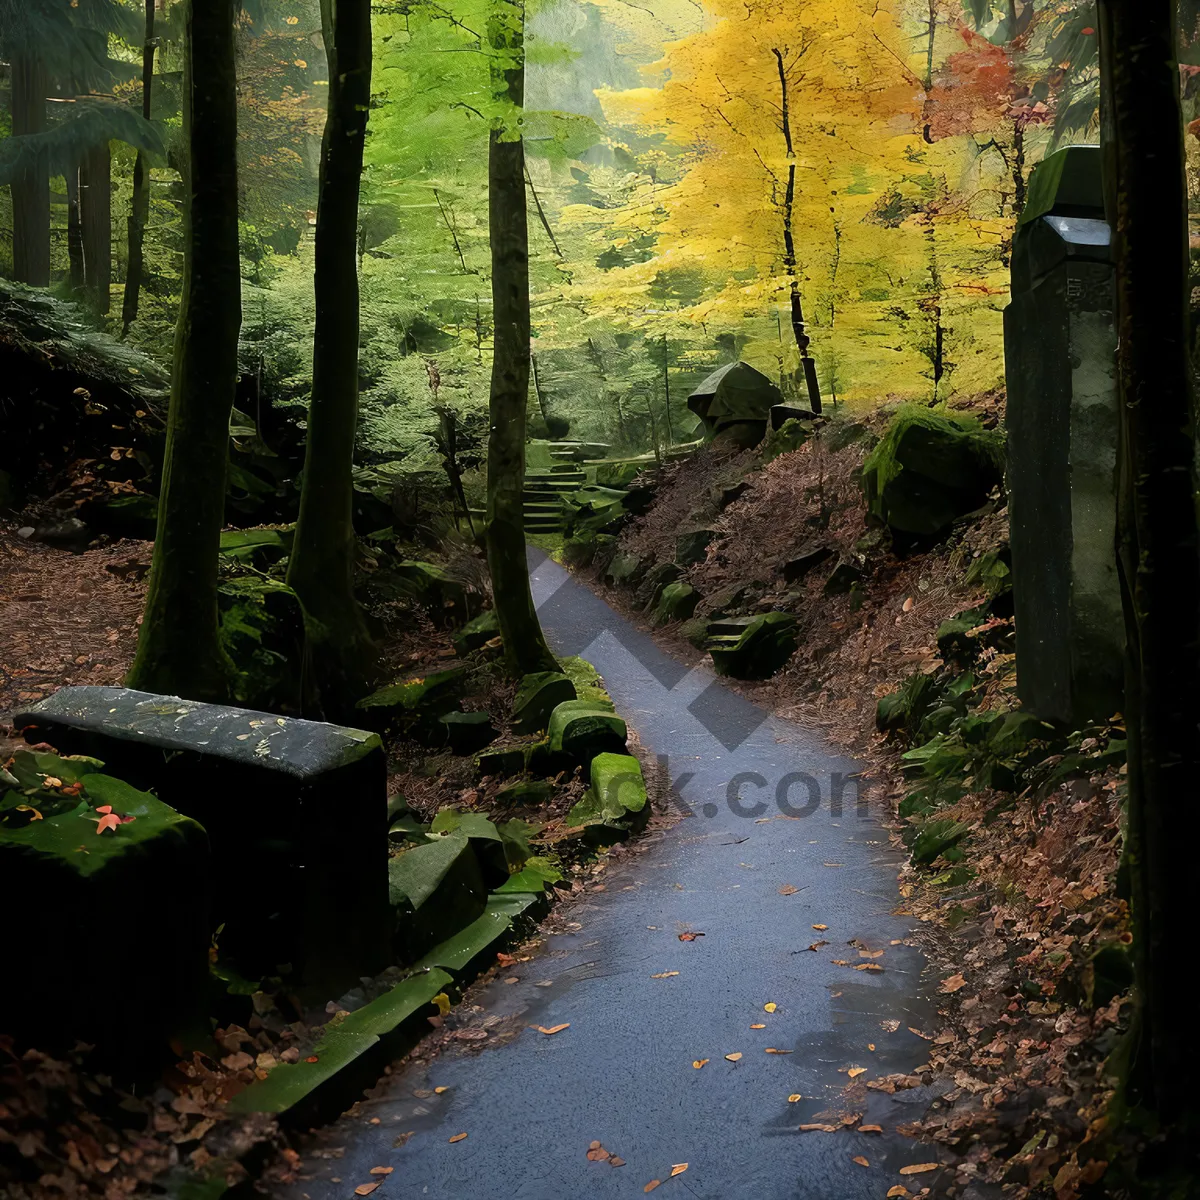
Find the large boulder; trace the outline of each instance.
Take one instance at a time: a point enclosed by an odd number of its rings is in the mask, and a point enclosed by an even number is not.
[[[970,416],[929,409],[918,405],[905,405],[898,411],[881,441],[867,458],[863,468],[863,485],[870,513],[897,532],[930,537],[948,528],[956,519],[982,506],[992,489],[1003,482],[1004,438],[999,432],[986,430]]]
[[[602,827],[615,833],[617,837],[625,836],[630,830],[643,826],[649,817],[648,794],[641,767],[637,759],[628,754],[600,753],[592,759],[589,772],[590,786],[584,796],[568,813],[567,821],[570,826]]]

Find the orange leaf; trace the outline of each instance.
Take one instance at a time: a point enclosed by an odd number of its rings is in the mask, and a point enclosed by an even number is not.
[[[869,1167],[869,1162],[867,1158],[860,1155],[858,1155],[853,1157],[852,1161],[864,1167]]]
[[[533,1026],[537,1031],[545,1035],[553,1035],[566,1029],[569,1028],[569,1023],[564,1023],[551,1027]]]
[[[693,1067],[696,1069],[700,1069],[710,1061],[710,1060],[706,1058],[704,1059],[698,1059],[693,1062]]]
[[[899,1169],[899,1173],[903,1175],[911,1175],[928,1172],[939,1169],[941,1164],[936,1162],[908,1165]]]
[[[319,1061],[319,1056],[315,1055],[311,1055],[305,1058],[306,1063],[314,1063]]]
[[[811,1131],[836,1132],[839,1127],[829,1124],[812,1123],[808,1124],[801,1124],[798,1130],[806,1132]]]
[[[468,1135],[465,1131],[461,1133],[457,1134],[448,1139],[449,1143],[456,1143],[466,1139]]]
[[[896,1198],[907,1197],[911,1195],[908,1189],[901,1185],[896,1185],[886,1193],[886,1197],[890,1200],[896,1200]]]
[[[743,1057],[742,1052],[736,1052],[725,1055],[726,1060],[733,1062],[737,1062]]]
[[[119,827],[121,823],[121,819],[114,814],[108,813],[100,818],[97,824],[97,833],[101,834],[107,829],[115,829]]]
[[[668,971],[651,975],[651,978],[656,979],[663,979],[678,976],[680,972],[676,971]]]
[[[858,1132],[878,1133],[882,1133],[882,1127],[875,1124],[868,1124],[859,1126]]]
[[[949,994],[957,991],[966,986],[966,981],[961,974],[956,974],[942,981],[939,985],[939,991],[944,994]]]
[[[755,1023],[750,1026],[751,1029],[758,1030],[765,1029],[765,1024],[759,1023]]]
[[[848,1069],[847,1073],[849,1078],[853,1079],[866,1072],[867,1068],[853,1067]]]
[[[764,1053],[771,1054],[789,1054],[794,1052],[790,1050],[778,1049],[773,1047],[771,1048],[766,1048]]]
[[[697,939],[697,938],[705,936],[703,932],[685,932],[678,935],[678,940],[686,942],[691,942]]]
[[[797,1093],[789,1095],[787,1099],[789,1103],[795,1103],[802,1099],[802,1095]]]
[[[394,1168],[389,1166],[378,1166],[371,1168],[369,1173],[373,1175],[384,1176],[391,1174],[394,1170]]]
[[[777,889],[779,894],[785,896],[796,894],[799,890],[794,885],[786,884]]]
[[[434,1088],[434,1093],[439,1095],[444,1093],[449,1090],[448,1087],[443,1085]]]
[[[111,805],[105,805],[97,807],[96,811],[106,815],[111,813],[112,809]]]
[[[355,1195],[364,1196],[371,1194],[381,1185],[381,1180],[361,1185],[355,1188]]]
[[[670,1177],[675,1177],[687,1171],[689,1163],[681,1163],[673,1165],[670,1175]]]
[[[825,932],[828,928],[828,926],[824,924],[813,924],[811,927],[815,930]]]
[[[654,1179],[647,1184],[643,1189],[644,1193],[648,1193],[660,1186],[662,1180]]]

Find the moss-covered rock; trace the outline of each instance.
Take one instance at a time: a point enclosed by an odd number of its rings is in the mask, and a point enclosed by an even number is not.
[[[626,754],[600,753],[593,758],[590,767],[590,786],[585,796],[568,812],[567,823],[573,826],[607,826],[623,835],[631,830],[644,824],[650,814],[646,785],[638,759]]]
[[[617,550],[602,573],[603,580],[615,586],[636,587],[646,574],[647,564],[641,556],[625,550]]]
[[[914,535],[935,535],[948,527],[954,520],[982,506],[992,488],[1003,482],[1004,444],[1002,433],[986,430],[968,416],[908,404],[900,409],[883,437],[863,465],[863,485],[870,513],[895,530]]]
[[[168,1039],[201,1024],[211,931],[209,908],[210,869],[208,839],[202,827],[152,796],[102,772],[99,760],[19,751],[0,779],[0,904],[11,916],[5,936],[5,966],[10,985],[0,990],[0,1028],[19,1031],[23,1042],[49,1050],[69,1049],[78,1039],[97,1045],[104,1062],[118,1063],[123,1072],[139,1069],[168,1052]],[[52,913],[50,926],[35,913]]]
[[[513,728],[519,733],[533,733],[545,729],[551,713],[558,704],[578,699],[575,686],[571,679],[561,672],[537,672],[523,677],[518,685],[512,713]]]
[[[764,463],[772,461],[785,453],[789,453],[803,446],[813,436],[814,426],[812,421],[788,417],[779,428],[773,429],[769,432],[761,452]]]
[[[648,571],[638,588],[636,598],[645,608],[652,609],[656,606],[665,587],[683,577],[684,571],[677,563],[658,563]]]
[[[608,752],[620,753],[625,748],[627,733],[625,722],[614,712],[595,701],[577,700],[558,705],[552,712],[547,728],[549,748],[552,753],[564,755],[575,761],[587,764],[598,754]]]
[[[397,949],[407,961],[414,961],[432,947],[480,916],[486,904],[487,893],[479,863],[466,831],[455,829],[404,851],[390,859],[388,866],[389,898],[395,912]]]
[[[710,623],[708,617],[694,617],[680,623],[677,631],[693,646],[698,649],[704,649],[708,641],[708,629]]]
[[[243,576],[224,581],[219,587],[218,600],[221,643],[236,667],[234,697],[240,704],[279,712],[301,712],[304,706],[305,618],[301,603],[293,590],[278,580],[256,576]]]
[[[655,624],[663,625],[674,621],[686,620],[692,616],[701,598],[700,593],[686,581],[680,580],[665,586],[654,612]]]
[[[710,623],[707,644],[717,674],[742,679],[763,679],[775,674],[787,661],[797,648],[796,617],[790,613],[770,612],[727,626],[720,622]]]
[[[494,639],[500,636],[498,617],[494,609],[488,609],[470,621],[455,633],[452,640],[456,653],[462,656],[482,648]]]
[[[594,702],[611,710],[614,708],[611,698],[605,689],[600,674],[590,662],[579,656],[569,656],[560,660],[560,666],[563,671],[572,681],[576,689],[578,699]]]
[[[467,673],[465,667],[452,667],[384,687],[357,703],[356,708],[375,728],[394,726],[413,727],[420,725],[430,728],[438,718],[455,708],[465,686]]]

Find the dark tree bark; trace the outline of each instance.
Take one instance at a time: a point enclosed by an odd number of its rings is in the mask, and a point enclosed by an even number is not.
[[[326,714],[345,714],[351,710],[375,671],[375,656],[365,619],[353,593],[355,539],[352,522],[352,473],[358,397],[359,298],[357,267],[358,202],[370,93],[372,47],[369,0],[322,0],[323,35],[329,64],[329,98],[322,147],[315,246],[315,322],[312,384],[301,504],[288,580],[304,605],[317,685]]]
[[[85,271],[80,210],[79,171],[77,166],[68,170],[65,181],[68,206],[67,229],[67,241],[69,265],[69,287],[72,293],[79,294],[84,287]]]
[[[88,306],[99,316],[107,315],[110,307],[112,247],[111,216],[111,153],[109,144],[105,142],[88,149],[84,157],[80,171],[80,215],[85,277],[85,294]]]
[[[1188,301],[1188,233],[1174,0],[1145,0],[1136,6],[1117,0],[1102,0],[1099,5],[1108,187],[1117,266],[1118,369],[1120,388],[1120,555],[1127,637],[1125,716],[1128,728],[1128,826],[1126,856],[1131,885],[1137,1012],[1126,1099],[1166,1123],[1194,1121],[1197,1105],[1194,1082],[1200,1052],[1195,1034],[1194,999],[1179,977],[1178,952],[1193,932],[1196,845],[1200,844],[1200,806],[1194,801],[1200,766],[1196,681],[1200,674],[1200,567],[1195,500],[1195,421],[1187,341]]]
[[[11,187],[13,214],[13,270],[16,281],[34,286],[47,287],[50,281],[50,205],[48,161],[42,156]],[[43,133],[46,129],[47,76],[44,64],[37,58],[22,55],[13,57],[10,68],[12,132],[14,136]]]
[[[207,701],[227,699],[232,668],[219,640],[217,600],[219,539],[224,516],[229,420],[236,388],[238,339],[241,317],[237,198],[234,21],[237,0],[185,0],[183,101],[187,167],[183,290],[176,333],[172,388],[156,538],[144,618],[129,686]]]
[[[149,213],[149,188],[148,169],[145,152],[138,150],[135,159],[133,174],[131,208],[127,223],[128,250],[122,302],[122,337],[126,336],[138,313],[143,268],[144,235]],[[146,0],[142,69],[142,115],[149,122],[151,115],[155,48],[154,31],[156,0]]]
[[[489,22],[489,41],[498,65],[493,67],[493,87],[498,97],[508,103],[509,120],[491,130],[489,145],[489,228],[491,245],[494,342],[489,409],[490,422],[487,467],[488,508],[487,553],[495,606],[508,668],[516,675],[558,668],[546,642],[533,604],[527,567],[523,515],[526,419],[530,368],[530,327],[527,214],[525,196],[523,143],[514,119],[524,105],[524,8],[522,0],[495,0]]]
[[[781,126],[785,141],[789,161],[783,208],[784,268],[788,279],[791,327],[800,358],[800,368],[796,383],[804,382],[807,390],[811,411],[821,413],[821,399],[815,364],[809,352],[811,340],[807,333],[797,270],[797,260],[794,236],[794,211],[796,176],[794,149],[790,125],[789,93],[783,55],[779,49],[772,49],[776,58],[781,91]]]

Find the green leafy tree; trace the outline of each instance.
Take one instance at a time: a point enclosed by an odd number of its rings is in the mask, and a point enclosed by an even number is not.
[[[145,611],[134,664],[127,680],[132,687],[210,701],[228,697],[231,666],[219,641],[217,597],[219,544],[224,512],[229,426],[237,379],[237,346],[241,320],[236,161],[237,118],[234,37],[235,0],[184,0],[184,136],[188,177],[183,291],[176,336],[170,407],[155,544]]]
[[[329,67],[329,108],[322,147],[315,252],[316,317],[313,350],[313,375],[301,506],[288,578],[305,608],[321,699],[327,711],[349,711],[374,669],[371,639],[353,591],[355,538],[352,524],[354,452],[358,393],[359,301],[357,269],[359,188],[369,105],[372,54],[369,0],[322,0],[323,32]]]

